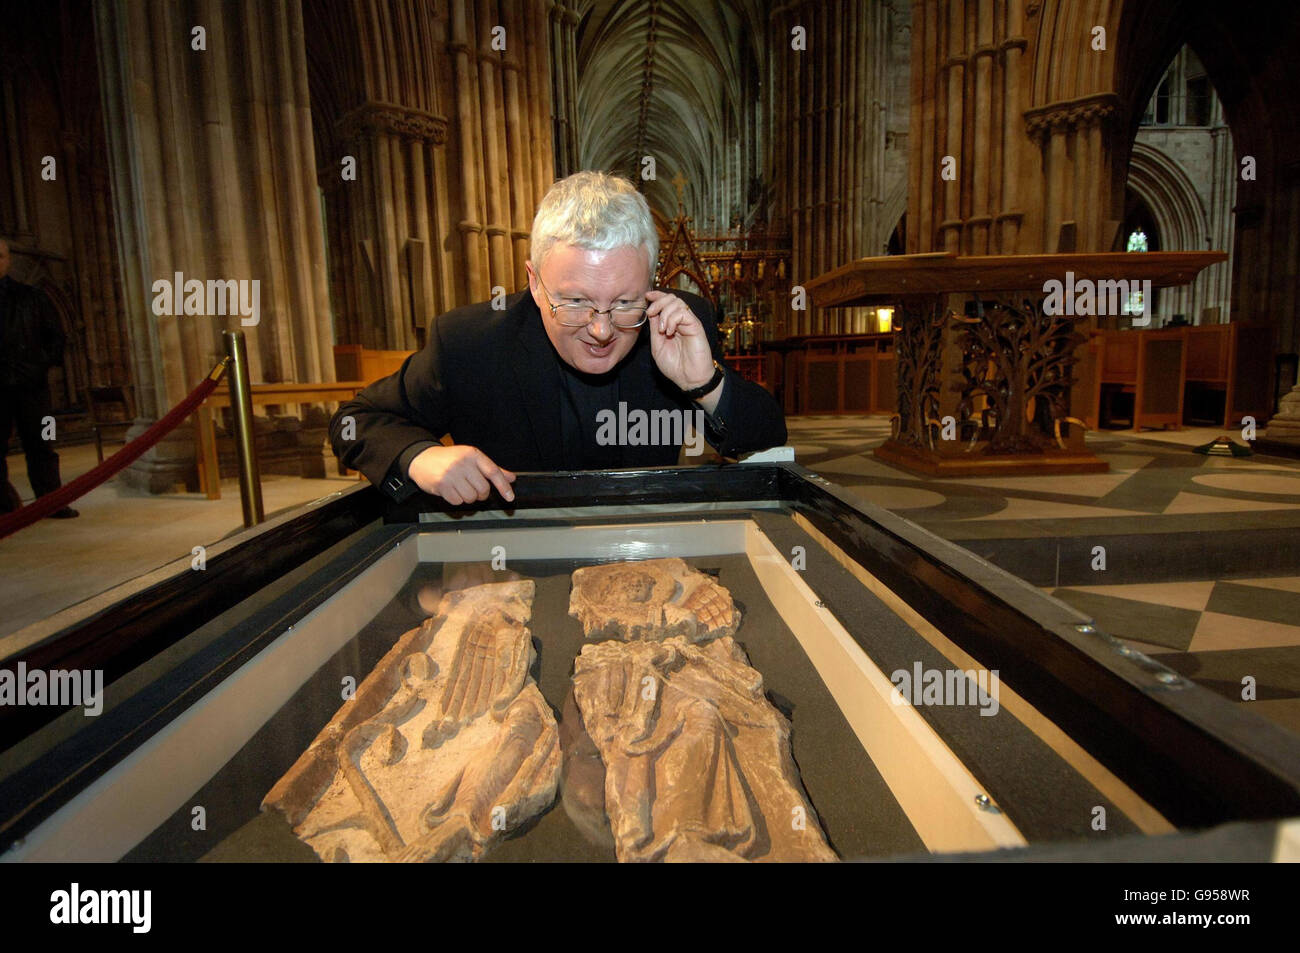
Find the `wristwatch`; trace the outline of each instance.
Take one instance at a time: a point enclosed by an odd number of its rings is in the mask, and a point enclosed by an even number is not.
[[[698,399],[709,393],[718,386],[725,376],[725,368],[719,363],[715,359],[713,363],[714,369],[713,375],[707,383],[698,387],[683,391],[684,396],[692,400]]]

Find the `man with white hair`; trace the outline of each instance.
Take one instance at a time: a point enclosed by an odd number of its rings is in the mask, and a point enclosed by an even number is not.
[[[673,465],[690,437],[692,421],[702,421],[705,439],[724,456],[784,444],[787,434],[781,408],[765,390],[722,366],[713,307],[697,295],[651,289],[659,241],[647,203],[628,180],[597,172],[580,172],[556,182],[544,197],[533,224],[527,290],[506,299],[504,310],[485,303],[455,309],[434,320],[425,349],[410,357],[396,374],[375,383],[340,408],[331,423],[331,441],[338,458],[400,501],[421,489],[457,505],[486,499],[493,487],[509,502],[516,470],[570,470]],[[455,442],[449,447],[438,442],[446,434]]]

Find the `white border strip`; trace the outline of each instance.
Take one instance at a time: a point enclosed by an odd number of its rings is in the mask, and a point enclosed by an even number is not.
[[[120,859],[177,811],[246,744],[307,680],[385,607],[414,571],[417,555],[414,539],[408,536],[355,581],[317,607],[187,710],[63,806],[3,855],[0,861],[70,862],[112,862]]]
[[[747,520],[707,521],[703,519],[694,521],[557,527],[535,527],[487,529],[423,531],[418,534],[420,562],[450,562],[491,561],[496,547],[502,547],[507,562],[523,559],[604,559],[637,560],[657,558],[736,554],[744,552]]]
[[[1025,846],[1028,842],[1005,815],[979,809],[974,798],[985,790],[912,706],[894,704],[895,686],[869,658],[757,526],[751,523],[748,527],[746,553],[767,595],[808,655],[876,767],[930,852],[980,851],[992,848]]]

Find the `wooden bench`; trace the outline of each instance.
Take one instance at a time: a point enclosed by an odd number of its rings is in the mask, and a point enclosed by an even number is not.
[[[1188,394],[1209,391],[1223,394],[1223,413],[1212,422],[1227,427],[1235,426],[1247,415],[1263,421],[1271,414],[1274,326],[1263,322],[1236,321],[1224,324],[1140,330],[1092,332],[1094,347],[1100,338],[1100,373],[1095,385],[1093,408],[1099,427],[1112,417],[1114,398],[1121,393],[1134,395],[1133,430],[1161,426],[1177,428],[1187,422]]]
[[[767,345],[769,389],[781,400],[786,414],[854,414],[889,413],[897,409],[896,378],[896,359],[893,333],[859,335],[798,337]]]
[[[1103,426],[1113,415],[1114,397],[1120,394],[1133,394],[1132,430],[1160,427],[1179,429],[1182,425],[1187,352],[1186,328],[1166,328],[1141,331],[1103,331],[1100,407],[1097,413],[1099,425]]]
[[[249,387],[253,406],[319,403],[340,403],[351,399],[366,386],[397,371],[414,351],[371,350],[358,345],[334,345],[336,382],[253,384]],[[195,413],[197,430],[196,449],[199,489],[210,499],[220,499],[221,495],[213,410],[232,406],[228,382],[224,382]],[[340,476],[347,472],[340,464]]]
[[[1213,422],[1226,427],[1238,426],[1244,416],[1251,416],[1261,423],[1272,414],[1272,377],[1274,369],[1275,328],[1263,322],[1235,321],[1230,323],[1186,328],[1188,343],[1186,385],[1190,393],[1209,391],[1223,394],[1223,411],[1221,419]]]
[[[378,350],[367,349],[359,345],[334,345],[334,351],[336,378],[340,380],[361,381],[368,384],[394,374],[414,351]]]
[[[196,447],[196,459],[200,491],[210,499],[221,499],[221,491],[213,410],[232,406],[229,382],[223,382],[195,412],[197,432]],[[256,406],[314,403],[337,403],[350,400],[368,384],[364,381],[351,380],[335,382],[254,384],[250,386],[251,403]]]

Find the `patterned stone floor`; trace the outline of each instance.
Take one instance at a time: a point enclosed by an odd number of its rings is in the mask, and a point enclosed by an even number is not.
[[[1109,527],[1133,528],[1135,518],[1141,520],[1143,533],[1171,527],[1240,529],[1252,525],[1300,525],[1300,461],[1261,456],[1236,459],[1193,454],[1190,448],[1208,442],[1221,433],[1220,429],[1192,428],[1170,433],[1106,433],[1088,437],[1088,448],[1111,465],[1108,473],[1060,476],[984,477],[935,479],[916,476],[875,459],[869,452],[889,436],[888,418],[856,416],[811,416],[790,419],[788,425],[799,463],[877,503],[952,539],[1005,534],[1000,522],[1016,522],[1016,533],[1042,519],[1060,523],[1052,530],[1079,533],[1103,532]],[[1267,512],[1267,520],[1245,515]]]
[[[1088,447],[1111,465],[1111,472],[1093,475],[933,479],[916,476],[873,459],[870,451],[890,434],[886,417],[810,416],[788,420],[796,461],[863,497],[962,545],[977,549],[980,541],[1034,537],[1081,538],[1117,533],[1146,534],[1218,531],[1226,539],[1257,529],[1300,528],[1300,461],[1260,455],[1239,459],[1202,456],[1190,451],[1223,431],[1195,427],[1173,432],[1107,432],[1089,436]],[[1280,564],[1277,576],[1261,571],[1243,578],[1229,570],[1177,581],[1042,587],[1046,592],[1091,615],[1104,630],[1226,698],[1249,705],[1295,733],[1300,733],[1300,575],[1294,566]],[[1255,700],[1242,700],[1248,677],[1253,680]]]

